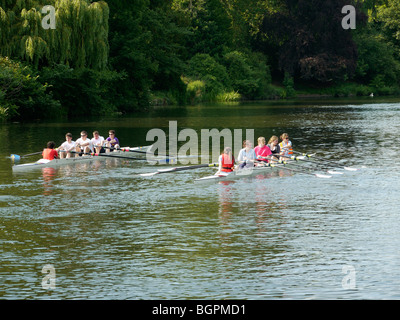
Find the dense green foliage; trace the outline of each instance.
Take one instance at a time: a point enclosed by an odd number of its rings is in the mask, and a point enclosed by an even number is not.
[[[148,108],[152,104],[182,104],[218,100],[261,99],[294,97],[298,94],[368,95],[372,92],[376,95],[398,94],[400,85],[400,2],[396,0],[139,0],[132,1],[120,0],[90,1],[86,0],[0,0],[0,118],[20,118],[93,115],[135,111]],[[342,28],[342,7],[349,4],[356,7],[356,30],[347,30]],[[55,6],[56,29],[46,29],[41,26],[46,13],[40,12],[45,5]]]
[[[10,117],[15,117],[23,115],[26,118],[34,119],[41,118],[44,114],[49,113],[55,115],[60,115],[62,111],[60,103],[53,99],[52,95],[47,92],[48,84],[43,85],[38,81],[38,76],[33,72],[29,66],[24,66],[20,63],[12,61],[8,58],[0,57],[0,119],[4,119]]]

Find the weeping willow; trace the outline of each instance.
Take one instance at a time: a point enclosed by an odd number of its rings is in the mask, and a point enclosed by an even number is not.
[[[0,0],[0,55],[26,61],[38,67],[54,64],[64,64],[77,69],[86,67],[102,71],[106,66],[109,49],[108,42],[108,26],[109,8],[105,1],[92,2],[85,0]],[[43,29],[42,20],[46,17],[46,13],[42,13],[42,8],[48,4],[55,8],[56,29]]]

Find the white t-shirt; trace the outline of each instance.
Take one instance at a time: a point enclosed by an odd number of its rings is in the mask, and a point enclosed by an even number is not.
[[[84,141],[82,138],[78,138],[75,143],[77,146],[79,143],[82,149],[82,145],[85,144],[89,143],[89,145],[88,145],[92,152],[93,152],[93,148],[91,140],[90,141],[87,137]]]
[[[255,160],[256,159],[256,155],[254,149],[250,149],[249,152],[246,152],[246,149],[244,148],[240,150],[237,161],[251,160]]]
[[[68,151],[70,151],[74,149],[75,147],[75,142],[71,140],[70,144],[68,141],[66,141],[60,146],[63,148],[63,150]]]
[[[91,143],[94,144],[92,145],[96,147],[97,146],[102,146],[104,139],[105,138],[101,136],[100,135],[98,139],[97,139],[93,137],[91,140]]]

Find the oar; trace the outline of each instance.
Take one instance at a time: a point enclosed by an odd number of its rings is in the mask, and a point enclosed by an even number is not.
[[[27,154],[20,156],[16,154],[11,154],[9,158],[10,158],[15,161],[19,161],[21,159],[19,158],[26,157],[34,155],[42,154],[42,151],[40,151],[38,152]]]
[[[306,157],[311,158],[329,163],[330,163],[332,167],[342,168],[343,169],[349,171],[356,171],[360,169],[356,168],[353,168],[345,166],[336,162],[332,161],[328,159],[323,158],[314,156],[314,154],[312,155],[310,155],[306,153],[302,153],[294,151],[294,153],[298,154],[302,154],[303,158],[296,156],[291,157],[291,159],[295,160],[299,160],[312,162],[315,163],[315,161],[307,160],[304,159],[304,157]]]
[[[315,173],[312,173],[308,171],[299,169],[288,168],[285,166],[279,166],[279,168],[280,168],[295,172],[299,172],[315,176],[319,178],[330,178],[333,176],[329,175]],[[270,165],[273,167],[276,165],[272,164]],[[283,162],[284,165],[288,163]]]
[[[117,148],[102,146],[102,148],[116,150],[124,152],[131,152],[142,153],[146,154],[149,153],[149,152],[141,150],[133,150],[128,147],[126,148]],[[165,156],[167,156],[166,154]]]
[[[138,160],[147,161],[147,159],[141,158],[130,157],[117,155],[111,155],[104,153],[88,153],[73,151],[69,151],[70,153],[79,154],[85,155],[96,156],[104,157],[125,159],[134,160]],[[66,151],[62,151],[60,152],[64,152]],[[167,160],[169,159],[164,159]]]
[[[103,145],[103,148],[110,149],[112,149],[124,152],[132,152],[150,155],[156,156],[150,152],[141,150],[133,150],[128,147],[126,148],[118,148],[104,147]],[[178,155],[174,156],[166,154],[158,154],[157,156],[161,157],[180,158],[195,158],[202,157],[199,155],[180,156]]]
[[[293,158],[293,157],[290,159],[296,162],[299,161],[305,161],[314,164],[322,169],[326,170],[329,174],[336,175],[341,175],[344,173],[342,172],[335,171],[328,169],[333,166],[328,166],[325,164],[315,162],[310,160],[306,160],[302,158],[297,158],[299,157]],[[287,162],[287,164],[288,164],[296,166],[303,166],[299,164],[291,162]],[[287,160],[279,160],[279,164],[280,163],[283,161],[285,164]],[[309,171],[311,171],[310,169]]]
[[[188,166],[176,167],[165,169],[160,169],[154,172],[139,174],[139,176],[145,176],[143,177],[149,176],[153,176],[158,174],[174,172],[180,171],[189,170],[206,167],[216,167],[220,165],[217,163],[213,163],[211,164],[206,164],[194,165]]]
[[[296,162],[287,162],[287,160],[279,160],[278,164],[279,163],[281,163],[291,165],[297,167],[301,167],[310,172],[312,172],[315,171],[310,168],[304,168],[304,166]],[[329,168],[325,166],[327,165],[322,164],[314,163],[322,169],[326,170],[326,172],[332,175],[342,175],[343,173],[344,172],[339,172],[327,169]]]
[[[292,163],[287,163],[286,161],[282,160],[281,160],[277,163],[265,163],[265,166],[274,167],[280,168],[295,172],[299,172],[315,176],[319,178],[330,178],[333,176],[323,174],[313,173],[310,172],[306,170],[299,169],[287,168],[285,165],[287,164],[292,165]]]

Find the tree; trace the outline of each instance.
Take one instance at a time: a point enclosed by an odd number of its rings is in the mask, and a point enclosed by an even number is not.
[[[386,5],[382,5],[377,8],[377,21],[382,23],[382,29],[385,36],[386,40],[394,45],[396,49],[397,53],[397,57],[400,58],[400,2],[396,0],[388,0]]]
[[[281,70],[299,79],[317,81],[321,83],[343,80],[352,77],[356,69],[357,57],[357,49],[350,31],[342,28],[341,22],[344,16],[341,12],[342,7],[350,2],[346,0],[285,0],[285,10],[281,10],[268,15],[264,18],[262,30],[266,33],[275,35],[272,39],[279,42],[279,66]],[[358,9],[357,23],[361,24],[366,19]]]
[[[0,113],[4,113],[3,117],[28,119],[45,118],[49,115],[61,115],[62,111],[60,103],[53,99],[52,95],[47,92],[48,84],[41,84],[38,80],[38,75],[30,68],[12,60],[7,57],[0,57]]]
[[[41,12],[43,6],[37,0],[24,0],[14,1],[2,0],[0,10],[0,55],[8,56],[12,58],[26,61],[38,68],[56,63],[65,64],[74,68],[82,68],[87,67],[99,70],[106,68],[108,55],[108,22],[109,8],[105,1],[93,2],[86,0],[49,0],[46,4],[56,7],[56,29],[44,29],[41,22],[44,17]]]

